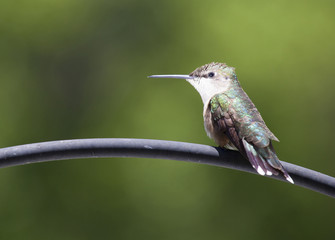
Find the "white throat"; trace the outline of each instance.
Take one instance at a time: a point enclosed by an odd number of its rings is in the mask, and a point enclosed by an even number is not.
[[[223,80],[218,80],[202,78],[198,78],[196,79],[186,79],[199,93],[205,106],[207,106],[208,103],[213,96],[219,93],[225,92],[229,88],[230,84],[230,80],[226,80],[222,81]]]

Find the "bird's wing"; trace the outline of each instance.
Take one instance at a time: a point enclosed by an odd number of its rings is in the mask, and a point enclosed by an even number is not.
[[[250,111],[248,115],[243,114],[231,106],[231,99],[223,94],[218,94],[211,99],[210,104],[213,120],[219,131],[224,132],[228,137],[230,141],[240,152],[240,153],[246,157],[259,174],[263,175],[268,174],[266,175],[278,174],[278,171],[259,154],[258,150],[260,149],[267,148],[270,144],[270,139],[273,135],[268,129],[262,120],[256,108],[247,109]],[[255,107],[252,103],[248,107]],[[250,116],[254,116],[255,119],[250,119]],[[242,110],[246,110],[245,106]],[[252,120],[260,120],[255,122]],[[276,166],[278,168],[282,165]],[[257,112],[251,112],[256,110]]]
[[[210,102],[210,110],[212,114],[212,120],[215,126],[218,130],[218,132],[222,132],[228,137],[230,141],[227,145],[228,145],[228,148],[233,147],[231,148],[236,148],[238,150],[244,155],[246,156],[244,151],[243,144],[240,138],[235,125],[232,117],[229,113],[228,109],[229,103],[229,99],[223,94],[218,94],[213,97]]]

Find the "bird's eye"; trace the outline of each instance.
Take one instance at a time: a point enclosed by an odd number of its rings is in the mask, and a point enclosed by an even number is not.
[[[214,77],[215,73],[214,72],[210,72],[209,74],[208,72],[208,77]]]

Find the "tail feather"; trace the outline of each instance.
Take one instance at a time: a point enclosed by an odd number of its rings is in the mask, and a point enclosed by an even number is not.
[[[294,181],[293,180],[284,168],[281,169],[283,170],[281,170],[283,174],[287,181],[288,181],[293,184],[294,184]]]
[[[254,150],[252,146],[249,144],[243,139],[243,144],[247,154],[248,159],[254,169],[261,175],[265,175],[265,173],[264,169],[261,165],[261,161],[258,160],[256,156],[255,157],[252,150]]]
[[[293,184],[294,184],[294,182],[285,169],[284,169],[275,153],[274,149],[273,148],[271,144],[270,147],[260,149],[256,147],[255,147],[249,143],[244,139],[242,139],[243,144],[249,161],[255,170],[261,175],[278,175],[280,170],[283,174],[287,181],[288,181]]]

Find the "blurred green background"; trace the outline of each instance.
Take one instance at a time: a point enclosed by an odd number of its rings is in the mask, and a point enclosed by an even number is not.
[[[147,75],[174,73],[188,74],[197,67],[213,61],[225,62],[235,67],[241,84],[257,106],[269,127],[282,142],[274,144],[281,159],[335,176],[334,150],[335,24],[335,2],[326,0],[302,1],[250,1],[246,0],[234,1],[211,0],[207,1],[165,0],[82,1],[76,0],[3,0],[0,9],[0,147],[52,140],[101,137],[163,139],[214,145],[203,130],[202,103],[198,94],[186,81],[169,79],[148,79]],[[88,159],[44,163],[0,169],[0,239],[226,239],[332,239],[335,235],[335,203],[331,198],[293,185],[254,175],[222,168],[173,161],[146,159]]]

